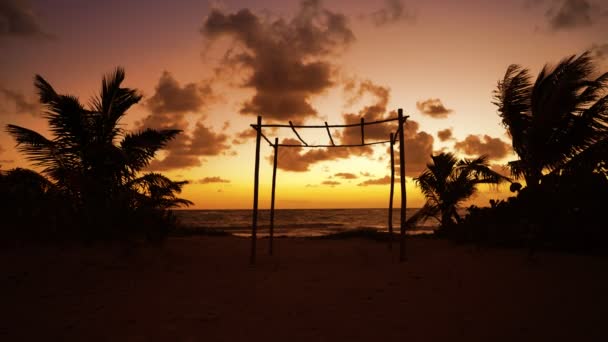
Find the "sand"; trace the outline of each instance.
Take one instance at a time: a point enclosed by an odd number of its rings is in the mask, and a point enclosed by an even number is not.
[[[413,238],[408,241],[408,262],[397,263],[397,249],[390,253],[384,243],[361,239],[329,240],[277,239],[275,257],[266,256],[266,240],[260,240],[258,264],[254,267],[248,264],[249,240],[232,237],[170,238],[163,246],[141,246],[132,250],[117,245],[75,246],[25,246],[0,249],[0,341],[386,341],[608,341],[608,258],[540,252],[531,262],[523,250],[476,248],[433,239]]]

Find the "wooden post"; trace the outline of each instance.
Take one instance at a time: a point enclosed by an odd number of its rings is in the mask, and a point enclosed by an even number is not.
[[[406,259],[405,250],[406,219],[406,184],[405,175],[404,134],[404,130],[403,126],[405,122],[403,115],[403,110],[398,108],[399,133],[399,137],[400,175],[401,202],[400,219],[400,263]]]
[[[260,151],[261,129],[262,117],[258,115],[256,130],[257,131],[256,138],[255,166],[254,181],[254,187],[253,210],[252,226],[251,243],[251,248],[250,263],[253,265],[256,261],[256,249],[257,229],[258,207],[259,178]]]
[[[388,218],[389,240],[389,249],[392,250],[393,236],[393,225],[392,221],[393,211],[394,184],[394,177],[395,171],[394,156],[393,137],[393,133],[390,133],[390,147],[391,169],[391,179],[390,188],[389,207]]]
[[[275,198],[276,178],[277,164],[279,148],[278,143],[278,138],[275,138],[274,151],[273,175],[272,180],[271,202],[270,217],[270,221],[269,244],[269,255],[273,256],[273,243],[274,221]]]

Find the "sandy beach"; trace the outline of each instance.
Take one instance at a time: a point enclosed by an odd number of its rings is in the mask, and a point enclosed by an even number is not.
[[[266,240],[259,240],[258,264],[253,267],[248,264],[249,240],[235,237],[171,238],[161,246],[140,246],[132,250],[119,245],[71,246],[27,246],[4,248],[0,251],[1,284],[0,341],[382,341],[605,341],[608,337],[605,319],[608,315],[608,258],[540,252],[529,261],[524,250],[476,248],[428,238],[408,239],[408,262],[397,263],[398,249],[389,252],[385,243],[362,239],[332,240],[276,239],[274,258],[266,255]]]

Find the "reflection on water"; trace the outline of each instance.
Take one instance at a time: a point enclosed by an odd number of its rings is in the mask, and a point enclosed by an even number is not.
[[[388,209],[286,209],[275,211],[275,223],[274,236],[307,237],[320,236],[358,229],[375,229],[382,231],[388,231]],[[207,228],[220,229],[237,236],[250,236],[252,217],[252,210],[176,210],[176,214],[182,224],[190,228]],[[428,220],[408,231],[408,235],[431,234],[437,227],[436,220]],[[269,220],[269,210],[260,210],[258,216],[258,233],[260,237],[268,236]],[[393,225],[395,233],[399,232],[400,218],[399,209],[395,209],[393,213]],[[418,209],[406,209],[406,217],[413,215]]]

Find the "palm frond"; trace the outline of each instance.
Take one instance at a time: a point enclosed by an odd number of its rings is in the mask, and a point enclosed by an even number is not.
[[[434,218],[439,222],[441,222],[440,217],[439,219],[440,210],[439,206],[435,204],[431,203],[427,201],[416,213],[406,220],[406,227],[410,228],[414,227],[420,223],[430,218]]]
[[[127,110],[132,106],[140,101],[143,96],[135,89],[125,88],[121,88],[121,83],[124,81],[125,73],[123,68],[118,67],[111,73],[103,77],[101,87],[100,95],[92,100],[92,104],[94,109],[97,114],[95,122],[96,130],[98,136],[104,137],[105,141],[111,142],[116,136],[120,134],[120,129],[116,126],[121,117],[125,115]]]
[[[45,167],[55,167],[59,163],[61,163],[61,157],[55,143],[36,132],[32,130],[18,126],[10,124],[6,126],[6,131],[16,140],[18,151],[24,153],[29,160],[33,161],[35,165]]]
[[[192,202],[184,199],[178,198],[176,194],[180,193],[183,186],[189,182],[185,181],[172,181],[168,178],[158,173],[148,173],[127,183],[127,187],[133,188],[141,194],[146,196],[147,200],[151,202],[154,207],[165,208],[169,208],[183,206],[188,206],[193,204]]]
[[[130,133],[126,135],[120,144],[121,147],[126,156],[127,165],[134,170],[139,170],[147,166],[158,150],[162,149],[166,144],[166,143],[175,138],[175,136],[181,132],[181,130],[159,130],[147,129],[136,133]]]
[[[58,99],[58,95],[51,85],[40,75],[35,76],[34,84],[42,104],[52,104]]]
[[[531,81],[531,77],[528,70],[516,64],[509,66],[503,79],[498,82],[497,88],[494,92],[494,99],[493,103],[498,107],[498,112],[503,124],[512,140],[512,144],[515,151],[519,156],[527,154],[525,141],[526,141],[525,135],[530,125],[530,96],[532,88]]]

